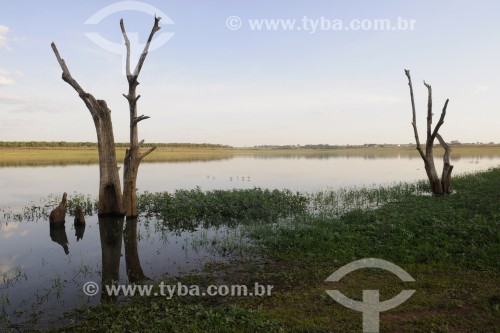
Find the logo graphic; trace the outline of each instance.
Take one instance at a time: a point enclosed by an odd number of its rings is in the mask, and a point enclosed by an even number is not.
[[[379,313],[385,311],[395,308],[410,298],[415,292],[415,290],[404,290],[392,299],[380,302],[379,297],[379,290],[363,290],[363,300],[362,302],[351,299],[347,297],[338,290],[326,290],[329,296],[342,305],[346,307],[363,313],[363,332],[375,333],[379,332]],[[352,262],[340,268],[327,278],[325,281],[330,282],[337,282],[346,275],[354,271],[364,268],[377,268],[389,271],[396,275],[404,282],[415,282],[412,276],[400,267],[385,260],[373,258],[368,258]]]
[[[95,25],[99,23],[107,17],[113,14],[125,11],[134,11],[146,13],[153,17],[157,16],[161,17],[160,27],[175,24],[173,20],[168,17],[163,11],[149,4],[138,1],[121,1],[103,8],[91,16],[84,24],[89,25]],[[93,32],[88,32],[84,34],[98,46],[107,51],[116,54],[122,54],[122,68],[125,68],[126,54],[126,50],[123,43],[115,43],[104,38],[101,34]],[[131,46],[131,59],[138,59],[145,46],[145,43],[141,44],[139,41],[139,34],[136,32],[127,32]],[[170,32],[162,32],[152,41],[149,48],[149,52],[154,51],[169,41],[176,33]]]

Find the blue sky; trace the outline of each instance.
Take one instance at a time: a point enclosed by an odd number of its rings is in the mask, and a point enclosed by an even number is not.
[[[423,136],[427,93],[422,83],[424,79],[433,86],[436,119],[446,98],[450,98],[448,113],[441,132],[445,139],[466,142],[499,142],[497,126],[500,122],[499,103],[495,93],[499,91],[500,65],[499,21],[500,3],[496,1],[321,1],[195,1],[142,1],[167,15],[175,23],[163,26],[159,33],[171,32],[175,35],[166,43],[149,53],[139,80],[139,112],[152,118],[140,123],[140,137],[149,142],[207,142],[243,146],[266,144],[314,144],[408,143],[413,141],[409,92],[403,69],[411,70],[416,95],[418,123]],[[72,88],[61,80],[61,72],[49,44],[54,41],[76,80],[97,98],[106,100],[112,112],[116,141],[125,142],[128,137],[128,118],[127,101],[121,95],[127,91],[127,82],[122,73],[122,55],[110,52],[89,39],[85,33],[97,33],[110,42],[122,43],[118,19],[124,18],[127,31],[138,36],[140,44],[145,42],[154,20],[149,14],[135,10],[120,10],[104,18],[97,24],[84,24],[88,19],[108,5],[120,3],[122,8],[130,8],[130,2],[108,1],[0,1],[0,140],[96,141],[95,131],[90,115]],[[257,31],[251,29],[249,20],[280,19],[294,20],[297,28],[305,17],[309,20],[341,20],[346,26],[353,20],[387,19],[394,23],[400,18],[416,21],[413,30],[367,31],[298,30]],[[242,28],[231,30],[226,26],[227,17],[239,16]]]

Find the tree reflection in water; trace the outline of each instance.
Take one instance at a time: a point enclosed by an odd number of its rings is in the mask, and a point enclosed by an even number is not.
[[[127,218],[125,228],[123,228],[124,221],[124,217],[99,217],[99,224],[102,258],[102,277],[101,302],[115,301],[117,297],[109,296],[106,291],[106,285],[116,284],[119,280],[119,275],[122,241],[123,240],[125,251],[125,260],[127,276],[130,283],[137,283],[147,279],[144,273],[139,259],[137,233],[137,218]]]

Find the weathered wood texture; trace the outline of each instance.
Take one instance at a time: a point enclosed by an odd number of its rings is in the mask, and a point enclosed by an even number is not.
[[[58,206],[53,210],[51,212],[49,215],[49,222],[51,227],[57,227],[64,226],[65,222],[65,218],[67,209],[67,193],[65,192],[64,191],[62,199]]]
[[[133,72],[131,72],[130,57],[131,52],[130,43],[125,28],[123,19],[119,21],[126,48],[126,72],[129,88],[127,95],[123,94],[129,103],[130,121],[130,145],[126,152],[124,163],[124,180],[123,203],[126,217],[133,217],[137,216],[137,207],[136,184],[139,166],[142,159],[157,148],[153,147],[144,152],[140,152],[140,147],[143,142],[138,140],[138,123],[143,120],[150,118],[144,115],[137,116],[137,102],[141,95],[136,95],[136,89],[139,84],[138,77],[148,53],[149,47],[155,33],[160,29],[159,25],[160,17],[155,17],[154,24],[143,51]]]
[[[111,111],[104,100],[98,100],[92,95],[86,92],[71,75],[69,70],[66,65],[65,61],[61,57],[55,44],[53,42],[51,45],[56,57],[63,72],[62,79],[75,89],[87,107],[93,119],[97,134],[100,178],[98,211],[99,215],[110,215],[123,216],[124,212],[121,188],[115,150],[115,144],[111,116]]]
[[[424,165],[431,188],[432,193],[438,195],[451,193],[451,175],[453,167],[450,163],[449,157],[451,152],[451,150],[449,146],[438,132],[444,122],[449,99],[446,100],[439,119],[433,130],[432,129],[432,120],[433,116],[432,109],[432,89],[430,85],[424,82],[424,84],[428,91],[427,118],[427,134],[425,146],[425,154],[421,145],[418,133],[416,121],[416,110],[412,83],[409,69],[404,71],[408,79],[408,83],[410,91],[412,110],[412,123],[416,144],[416,148],[424,162]],[[434,142],[436,138],[444,149],[443,162],[444,162],[441,178],[440,180],[434,164],[433,149]]]
[[[55,44],[51,44],[52,48],[62,70],[62,79],[75,89],[87,107],[93,118],[97,134],[99,158],[100,178],[98,211],[99,215],[125,216],[132,217],[137,216],[137,209],[136,184],[139,166],[142,159],[157,148],[153,147],[143,152],[140,151],[140,147],[143,142],[138,140],[138,123],[150,117],[142,115],[137,117],[137,102],[141,95],[136,95],[136,89],[139,84],[138,77],[145,61],[154,34],[160,29],[159,25],[160,17],[154,17],[154,24],[144,49],[133,72],[130,67],[130,43],[122,20],[119,21],[127,52],[126,65],[126,73],[129,86],[128,94],[123,96],[128,100],[130,117],[130,146],[126,151],[124,163],[124,184],[122,194],[116,157],[114,137],[111,118],[111,112],[104,100],[98,100],[84,90],[71,75],[64,60],[60,55]]]

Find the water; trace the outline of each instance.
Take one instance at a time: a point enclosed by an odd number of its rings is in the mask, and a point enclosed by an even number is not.
[[[200,186],[202,190],[242,188],[251,188],[256,187],[311,192],[327,189],[360,185],[384,184],[402,181],[414,181],[426,178],[423,163],[418,155],[400,154],[388,156],[367,154],[360,156],[309,155],[284,155],[280,156],[270,155],[236,156],[232,158],[168,163],[141,163],[137,185],[139,191],[172,191],[176,189],[190,189]],[[64,192],[71,193],[75,192],[96,196],[99,178],[97,164],[89,165],[0,167],[0,208],[21,208],[30,203],[51,194],[59,196]],[[486,169],[500,164],[500,154],[496,155],[453,155],[451,162],[454,166],[453,174],[463,173]],[[439,174],[442,163],[436,157],[436,167]]]
[[[111,223],[99,222],[97,216],[88,216],[83,238],[77,237],[75,228],[68,216],[65,229],[51,231],[46,219],[16,221],[11,218],[5,219],[0,212],[0,301],[3,317],[8,316],[11,323],[18,323],[28,320],[41,327],[46,326],[52,317],[77,306],[98,304],[100,296],[88,297],[82,293],[83,283],[91,281],[98,283],[109,278],[125,283],[132,282],[140,275],[156,280],[163,275],[177,276],[202,269],[206,263],[228,259],[209,247],[199,244],[207,244],[228,230],[214,228],[175,232],[158,228],[158,221],[139,218],[138,222],[121,220]],[[238,156],[221,160],[209,160],[169,163],[142,163],[139,174],[138,187],[140,191],[172,191],[176,189],[191,189],[198,186],[203,190],[262,187],[311,192],[360,185],[387,184],[402,181],[413,181],[426,178],[422,162],[419,157],[399,155],[389,156],[365,155],[361,156],[302,155],[257,155],[253,156]],[[0,209],[7,211],[20,211],[21,207],[45,205],[42,199],[53,193],[59,198],[63,192],[88,194],[95,197],[98,186],[98,165],[0,167]],[[483,170],[500,164],[500,155],[485,156],[457,156],[452,160],[455,174]],[[116,229],[108,230],[104,225],[116,225]]]

